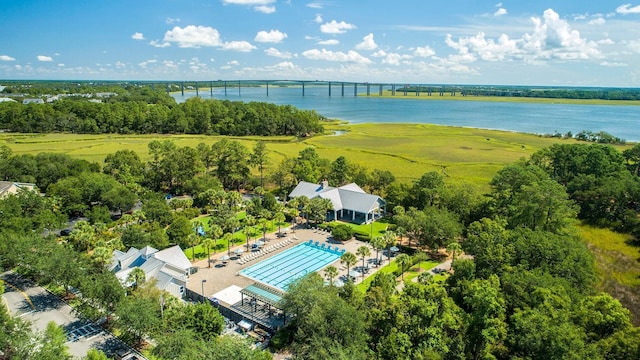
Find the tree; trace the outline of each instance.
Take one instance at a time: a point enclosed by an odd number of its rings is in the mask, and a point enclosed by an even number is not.
[[[347,275],[349,272],[349,268],[354,265],[357,261],[356,255],[350,252],[345,252],[340,258],[340,262],[346,266],[347,268]]]
[[[364,273],[365,265],[365,257],[370,256],[371,253],[369,248],[366,246],[361,246],[357,249],[356,254],[362,258],[362,276],[364,280],[365,271]]]
[[[186,238],[193,233],[192,225],[190,221],[183,215],[178,215],[169,226],[166,231],[167,235],[168,235],[171,242],[175,244],[181,245],[181,247],[186,248],[189,244]]]
[[[233,234],[231,233],[224,233],[223,237],[223,241],[226,241],[227,243],[228,253],[229,257],[231,255],[230,250],[231,246],[231,242],[233,238]]]
[[[452,256],[452,260],[451,265],[456,260],[456,256],[460,253],[462,252],[462,248],[460,244],[456,241],[457,242],[453,242],[448,245],[447,246],[447,252],[449,252]],[[452,267],[453,266],[449,267],[452,268]]]
[[[192,251],[192,261],[196,260],[195,259],[195,246],[196,246],[202,242],[202,239],[200,235],[193,233],[192,233],[187,236],[186,240],[189,246],[191,247]]]
[[[333,209],[333,205],[331,200],[323,198],[317,196],[310,200],[307,209],[308,220],[312,221],[317,224],[321,222],[325,221],[328,211]]]
[[[387,244],[383,236],[377,236],[372,239],[370,243],[376,251],[376,264],[378,263],[379,259],[379,251],[385,248]]]
[[[274,215],[273,221],[274,220],[278,225],[278,233],[281,233],[281,225],[286,219],[285,215],[283,211],[277,211]]]
[[[331,286],[333,286],[333,280],[337,275],[338,277],[338,271],[336,267],[332,265],[330,265],[325,268],[325,274],[327,277],[329,281]]]
[[[143,284],[146,280],[146,273],[141,268],[137,267],[136,267],[128,274],[126,281],[129,284],[136,290],[137,289],[139,285]]]
[[[397,238],[396,234],[392,231],[386,231],[383,235],[382,237],[384,241],[385,247],[387,247],[388,262],[389,261],[390,263],[390,252],[391,254],[390,247],[396,244]]]
[[[41,346],[37,349],[37,355],[34,356],[34,359],[58,359],[63,360],[72,358],[66,345],[67,339],[66,333],[64,329],[56,324],[56,323],[52,321],[48,323],[43,335],[41,342]]]
[[[351,176],[350,165],[344,156],[339,156],[331,165],[330,171],[327,179],[331,185],[338,187],[346,184],[350,182]]]
[[[139,342],[146,335],[150,334],[153,330],[158,328],[160,324],[160,316],[159,299],[154,297],[138,296],[127,296],[118,306],[116,310],[117,320],[124,331],[129,334],[134,342]],[[139,291],[141,287],[136,290]]]
[[[205,237],[202,241],[202,245],[205,249],[207,253],[208,264],[208,268],[212,267],[211,266],[211,259],[210,255],[211,251],[211,247],[214,245],[214,241],[213,239],[209,237]]]
[[[269,164],[268,151],[264,142],[265,141],[257,141],[252,152],[248,163],[254,166],[257,166],[260,173],[260,186],[264,187],[263,177],[263,173],[264,167]]]
[[[507,330],[505,320],[505,303],[500,290],[500,283],[499,279],[496,275],[492,275],[487,279],[477,279],[471,282],[464,298],[464,303],[469,309],[469,313],[470,317],[466,334],[467,352],[468,358],[477,359],[491,357],[495,351],[500,349],[505,338]]]
[[[411,257],[407,254],[404,254],[404,253],[397,256],[396,261],[400,266],[401,270],[401,274],[402,280],[403,282],[404,280],[403,276],[406,269],[405,268],[406,266],[410,266],[412,262]]]
[[[207,234],[213,241],[213,245],[214,253],[216,252],[217,248],[217,241],[223,234],[223,230],[218,224],[212,223],[210,221],[209,230]]]

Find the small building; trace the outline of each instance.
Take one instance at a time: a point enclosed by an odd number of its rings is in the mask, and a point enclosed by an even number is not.
[[[136,268],[143,269],[147,281],[152,278],[157,280],[156,285],[159,289],[165,291],[178,298],[182,298],[185,294],[186,285],[191,271],[191,264],[180,247],[177,245],[160,251],[152,247],[147,246],[142,249],[131,248],[126,252],[114,250],[112,263],[109,269],[114,272],[116,276],[125,287],[133,285],[127,281],[130,273]]]
[[[46,102],[42,99],[38,98],[26,98],[28,99],[23,99],[23,104],[43,104]]]
[[[7,181],[0,181],[0,199],[4,198],[12,194],[17,194],[21,191],[37,191],[36,185],[32,183],[11,182]]]
[[[319,197],[330,200],[333,206],[333,210],[329,210],[327,216],[327,220],[339,220],[357,223],[369,223],[385,215],[386,213],[386,202],[378,196],[367,193],[355,183],[348,184],[337,188],[329,186],[326,180],[320,184],[316,184],[307,182],[300,182],[289,195],[289,198],[304,196],[310,199]]]
[[[17,102],[16,100],[6,97],[0,97],[0,103],[5,102]]]

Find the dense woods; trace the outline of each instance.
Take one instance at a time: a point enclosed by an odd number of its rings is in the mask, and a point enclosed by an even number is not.
[[[46,104],[24,104],[16,102],[0,102],[0,129],[6,131],[32,133],[65,132],[91,134],[116,133],[123,134],[137,133],[141,134],[156,133],[213,134],[238,136],[253,135],[269,136],[280,135],[304,136],[322,132],[322,117],[314,111],[301,110],[289,105],[277,105],[261,102],[244,103],[225,100],[204,100],[200,98],[192,98],[181,104],[176,104],[174,99],[162,91],[154,91],[147,87],[139,88],[133,87],[130,92],[97,98],[91,92],[82,96],[68,96]]]
[[[288,349],[298,359],[628,359],[640,357],[640,330],[632,324],[632,313],[615,298],[596,289],[597,277],[593,256],[572,228],[577,221],[640,236],[640,188],[639,184],[640,144],[623,152],[604,144],[557,144],[501,169],[490,183],[490,191],[482,195],[466,185],[452,185],[441,172],[427,172],[411,183],[399,183],[391,172],[357,165],[342,155],[334,160],[323,158],[311,147],[279,163],[270,163],[268,146],[259,141],[252,150],[232,139],[223,139],[210,146],[179,147],[169,140],[149,142],[149,161],[142,161],[134,151],[123,149],[107,156],[102,165],[57,154],[13,154],[7,146],[0,147],[0,180],[34,182],[44,195],[26,191],[0,199],[0,267],[16,271],[66,297],[73,287],[83,294],[73,304],[88,319],[108,318],[107,326],[121,330],[123,338],[134,345],[151,336],[157,345],[150,352],[159,359],[226,358],[269,359],[270,353],[251,350],[243,341],[219,335],[224,324],[219,313],[207,305],[184,304],[172,298],[160,316],[159,293],[149,282],[125,290],[106,268],[113,250],[150,245],[160,249],[179,243],[184,249],[206,241],[209,249],[231,241],[235,229],[255,226],[276,218],[291,220],[299,214],[315,223],[323,221],[327,204],[301,199],[287,204],[278,202],[300,181],[329,180],[333,187],[355,182],[368,191],[384,197],[391,212],[386,240],[355,234],[380,250],[402,238],[409,239],[402,262],[412,264],[445,248],[463,250],[469,256],[455,259],[449,277],[422,277],[399,288],[396,274],[378,274],[364,293],[348,281],[342,288],[324,285],[323,274],[312,274],[291,286],[283,305],[294,321],[273,338],[273,349]],[[79,123],[92,123],[92,129],[133,129],[147,125],[150,108],[181,115],[184,122],[166,121],[186,132],[218,133],[223,127],[241,135],[263,130],[272,115],[275,133],[320,131],[318,115],[265,104],[241,104],[193,99],[181,105],[120,103],[116,101],[101,104],[67,101],[45,106],[2,105],[3,120],[14,110],[54,115],[57,106],[78,111]],[[22,349],[30,329],[1,311],[0,322],[10,336],[0,335],[0,347],[5,353]],[[201,214],[212,215],[204,240],[194,235],[191,220]],[[58,236],[58,230],[67,226],[68,219],[84,215],[68,236]],[[283,118],[298,122],[297,116],[307,116],[309,128],[289,128]],[[97,125],[105,111],[144,114],[140,118],[115,115]],[[241,191],[261,195],[243,202]],[[166,200],[166,194],[187,195],[186,199]],[[247,217],[239,221],[234,214],[241,208]],[[19,126],[35,126],[36,120]]]

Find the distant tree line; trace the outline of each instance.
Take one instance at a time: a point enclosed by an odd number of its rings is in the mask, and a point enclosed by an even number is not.
[[[324,131],[321,121],[325,119],[314,111],[301,110],[289,105],[278,105],[261,102],[244,103],[225,100],[203,100],[199,98],[192,98],[178,105],[170,97],[149,91],[149,93],[125,94],[109,98],[103,103],[90,102],[86,99],[62,99],[49,104],[23,104],[15,102],[0,102],[0,129],[13,132],[36,133],[64,132],[94,134],[114,133],[125,134],[139,133],[230,135],[237,136],[253,135],[268,136],[283,135],[304,136]]]
[[[507,97],[546,98],[559,99],[589,99],[612,100],[640,100],[640,90],[629,88],[585,88],[581,89],[559,88],[540,89],[520,86],[512,87],[483,87],[442,85],[444,86],[409,86],[405,88],[407,92],[414,92],[438,94],[441,92],[448,94],[455,94],[461,96],[484,96]],[[396,87],[396,92],[401,92],[405,91],[404,87],[400,88]]]

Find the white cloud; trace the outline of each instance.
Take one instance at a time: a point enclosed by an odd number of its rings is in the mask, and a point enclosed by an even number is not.
[[[339,40],[335,39],[329,39],[327,40],[322,40],[317,42],[318,44],[323,45],[337,45],[341,42]]]
[[[15,58],[11,57],[7,55],[0,55],[0,61],[15,61]]]
[[[165,33],[163,41],[166,43],[176,42],[180,48],[198,48],[204,46],[221,46],[220,36],[218,31],[211,27],[189,25],[183,28],[177,26]]]
[[[180,19],[179,18],[175,18],[167,17],[165,21],[165,23],[170,25],[175,23],[179,23],[180,21]]]
[[[377,51],[370,55],[374,57],[383,57],[387,55],[387,54],[384,50],[380,49]]]
[[[531,17],[534,28],[532,34],[526,33],[519,39],[510,39],[506,34],[502,34],[497,40],[486,37],[483,31],[474,36],[460,38],[455,42],[450,34],[446,36],[445,43],[452,48],[457,50],[458,54],[453,59],[469,62],[475,61],[476,56],[486,61],[523,60],[531,62],[546,60],[568,60],[597,58],[601,56],[596,43],[582,38],[578,31],[571,29],[566,20],[561,19],[555,11],[549,9],[544,12],[543,18]]]
[[[495,11],[493,15],[497,17],[502,16],[508,14],[507,10],[504,8],[500,8],[496,11]]]
[[[363,36],[363,41],[361,43],[357,44],[355,48],[358,50],[373,50],[377,48],[378,46],[375,42],[373,33],[369,33],[369,34],[364,37]]]
[[[635,14],[640,13],[640,5],[633,6],[630,4],[625,4],[616,8],[616,12],[620,14]]]
[[[607,39],[598,40],[597,42],[598,44],[607,45],[611,45],[615,44],[615,42],[609,38],[605,38]]]
[[[231,4],[240,5],[253,6],[253,9],[256,11],[268,14],[274,13],[276,10],[275,6],[270,5],[276,1],[274,0],[221,0],[225,4]]]
[[[228,42],[225,42],[222,46],[222,50],[236,51],[241,52],[249,52],[254,49],[256,49],[256,47],[248,42],[246,41],[232,41]]]
[[[262,5],[254,7],[254,10],[260,12],[267,14],[270,14],[275,12],[276,10],[275,6],[271,6]]]
[[[601,66],[610,67],[624,67],[629,66],[625,63],[604,61],[600,63]]]
[[[296,66],[291,62],[287,61],[285,62],[281,62],[275,65],[274,67],[279,69],[286,70],[291,70],[296,68]]]
[[[278,30],[272,30],[268,32],[264,31],[259,31],[256,35],[253,41],[268,43],[279,43],[283,41],[283,40],[289,36],[285,33],[283,33]]]
[[[138,32],[135,32],[131,37],[131,39],[138,40],[143,40],[145,39],[142,33]]]
[[[138,63],[139,66],[143,68],[146,68],[148,64],[152,64],[157,62],[157,60],[155,59],[152,59]]]
[[[126,67],[126,63],[125,65],[124,63],[120,61],[116,61],[115,66],[117,68],[121,69]]]
[[[15,69],[19,71],[22,70],[22,66],[20,65],[15,65],[15,67],[14,65]]]
[[[629,49],[633,51],[633,52],[640,53],[640,41],[630,41],[626,43],[628,44],[626,45],[630,48]]]
[[[63,67],[66,65],[64,63],[60,63],[56,65],[59,67]]]
[[[604,18],[600,17],[593,19],[588,22],[589,25],[603,25],[607,22],[606,21]]]
[[[413,57],[409,55],[403,55],[396,53],[387,53],[382,61],[383,64],[398,66],[400,65],[400,61],[404,59],[410,59]]]
[[[319,9],[320,9],[324,8],[324,4],[319,2],[311,2],[313,3],[308,3],[306,6],[310,8]]]
[[[149,42],[149,45],[159,48],[171,47],[171,43],[169,42],[160,42],[157,40],[153,40]]]
[[[292,58],[292,54],[289,52],[281,52],[278,50],[272,47],[263,51],[269,56],[276,57],[284,59],[287,59]]]
[[[165,60],[164,62],[163,60],[163,65],[166,67],[174,69],[178,68],[178,65],[174,63],[175,62],[169,60]]]
[[[420,57],[430,57],[435,55],[437,53],[431,47],[427,46],[423,47],[417,47],[414,52],[414,55]]]
[[[368,58],[364,57],[355,51],[351,50],[347,53],[342,52],[338,51],[329,51],[325,49],[320,50],[316,49],[312,49],[303,52],[302,55],[308,59],[317,60],[321,60],[343,62],[349,62],[363,64],[368,64],[372,62]]]
[[[38,61],[45,62],[49,62],[53,61],[52,57],[48,56],[40,55],[37,56]]]
[[[314,22],[319,24],[323,22],[323,20],[322,16],[318,14],[318,16],[317,14],[314,20]]]
[[[232,60],[232,61],[227,62],[227,66],[228,65],[238,66],[239,64],[240,63],[236,60]]]
[[[332,20],[332,21],[321,25],[320,28],[321,32],[325,33],[334,34],[340,34],[344,33],[348,30],[356,29],[355,25],[347,23],[343,21],[339,22]]]

